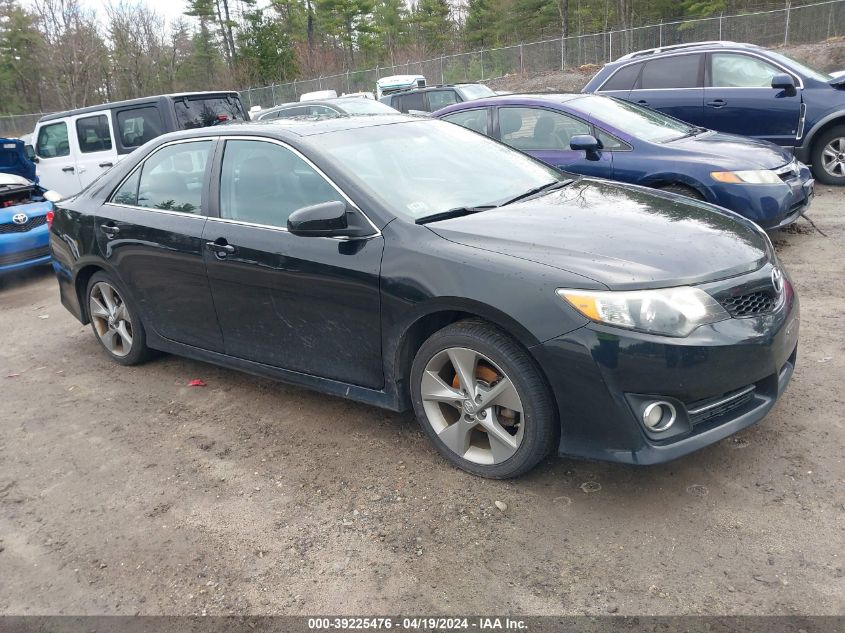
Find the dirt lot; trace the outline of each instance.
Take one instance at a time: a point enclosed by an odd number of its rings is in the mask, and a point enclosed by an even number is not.
[[[61,308],[52,274],[40,272],[0,282],[0,384],[4,398],[0,427],[0,614],[14,614],[443,613],[601,614],[841,614],[845,608],[845,415],[845,276],[845,190],[822,189],[810,214],[826,238],[804,221],[773,239],[801,294],[803,319],[797,370],[787,394],[764,422],[697,454],[661,467],[638,468],[551,458],[528,476],[512,482],[485,481],[453,469],[436,455],[409,414],[395,414],[166,355],[141,367],[123,368],[109,362],[88,330]],[[185,386],[194,377],[207,381],[206,388]]]

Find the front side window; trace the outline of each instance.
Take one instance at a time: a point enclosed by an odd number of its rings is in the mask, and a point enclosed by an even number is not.
[[[465,99],[468,100],[478,99],[495,96],[496,94],[492,89],[482,84],[465,84],[460,86],[460,89]]]
[[[568,115],[539,108],[529,108],[510,107],[499,109],[499,118],[502,142],[521,150],[568,150],[572,135],[592,134],[591,127],[586,123]]]
[[[445,120],[471,130],[484,134],[488,134],[488,117],[486,108],[479,109],[467,110],[458,112],[442,117]]]
[[[331,201],[343,201],[342,196],[314,168],[292,151],[282,146],[271,142],[247,140],[231,140],[226,142],[220,177],[220,214],[222,218],[282,228],[286,228],[288,218],[292,212],[303,207]]]
[[[240,103],[237,99],[224,97],[198,98],[186,98],[178,98],[174,103],[177,122],[179,129],[191,129],[215,125],[221,122],[237,120],[246,120]]]
[[[42,158],[64,157],[70,154],[67,125],[63,122],[46,125],[40,128],[36,145],[37,149],[37,155]]]
[[[454,90],[435,90],[428,92],[428,98],[431,112],[439,109],[458,102],[459,101]]]
[[[112,149],[112,142],[107,115],[103,114],[89,117],[79,118],[76,122],[76,128],[80,151],[86,153],[104,151]]]
[[[646,62],[642,71],[639,89],[678,89],[702,87],[699,80],[700,72],[700,66],[703,55],[699,54],[685,54],[656,59]]]
[[[164,129],[159,109],[153,105],[121,111],[117,114],[118,134],[123,146],[127,148],[137,147],[163,134]]]
[[[783,71],[759,58],[740,54],[722,53],[715,53],[711,55],[712,63],[712,87],[743,87],[747,88],[756,87],[771,87],[772,78]]]
[[[196,141],[185,143],[179,143],[165,147],[151,155],[135,173],[123,183],[113,195],[113,203],[176,211],[192,214],[200,214],[202,209],[202,189],[207,160],[213,141]]]

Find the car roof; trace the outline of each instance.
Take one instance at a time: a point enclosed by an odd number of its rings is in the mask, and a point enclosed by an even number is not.
[[[343,107],[342,102],[366,101],[373,102],[375,101],[362,96],[344,96],[327,99],[321,99],[302,101],[288,102],[262,110],[253,114],[256,116],[260,116],[270,112],[274,112],[299,106],[307,107],[313,105],[321,105],[329,107]]]
[[[427,122],[433,120],[427,116],[417,116],[398,113],[394,114],[366,115],[343,115],[336,117],[310,117],[229,123],[224,125],[172,132],[158,138],[167,141],[197,137],[245,135],[258,135],[283,139],[293,137],[305,137],[339,131],[411,122]]]
[[[112,109],[120,107],[132,106],[149,104],[157,101],[163,98],[169,98],[178,99],[184,97],[204,97],[225,95],[237,97],[239,100],[239,94],[235,91],[201,91],[199,92],[187,92],[163,94],[121,101],[111,102],[53,113],[44,116],[39,119],[39,123],[92,112],[97,112],[106,109]]]
[[[557,103],[563,103],[592,95],[577,93],[512,93],[505,95],[498,95],[452,104],[443,108],[442,110],[456,111],[465,109],[480,108],[505,103],[534,103],[538,102]]]
[[[640,50],[625,55],[616,59],[612,64],[624,62],[628,62],[632,60],[677,53],[680,52],[692,52],[713,50],[720,49],[745,50],[763,50],[759,46],[751,44],[719,40],[721,41],[711,41],[682,44]]]
[[[447,88],[458,88],[463,86],[476,85],[486,85],[479,82],[461,82],[463,83],[447,84],[442,84],[428,85],[424,87],[416,87],[390,93],[388,96],[392,97],[417,92],[423,92]]]

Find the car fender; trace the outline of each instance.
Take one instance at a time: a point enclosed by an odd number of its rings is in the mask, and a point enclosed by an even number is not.
[[[837,108],[827,113],[817,120],[809,131],[805,132],[803,140],[801,144],[796,150],[796,152],[801,151],[806,156],[812,146],[814,138],[819,132],[823,128],[828,124],[839,119],[845,125],[845,108],[838,106]]]
[[[657,172],[648,175],[639,182],[640,185],[652,188],[657,188],[663,185],[676,183],[685,185],[699,192],[709,203],[716,199],[711,190],[698,180],[688,174],[675,172]]]

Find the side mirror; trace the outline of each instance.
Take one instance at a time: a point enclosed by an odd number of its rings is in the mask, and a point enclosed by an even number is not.
[[[797,94],[797,92],[794,80],[792,76],[785,73],[773,75],[771,86],[773,89],[784,90],[787,96],[793,96]]]
[[[599,150],[601,149],[601,145],[597,139],[592,135],[586,134],[579,134],[571,137],[570,142],[570,148],[573,150],[584,150],[586,153],[586,158],[589,160],[597,160],[599,156]]]
[[[301,236],[328,236],[343,235],[348,227],[346,203],[338,201],[331,201],[301,208],[291,213],[286,224],[290,233]]]

